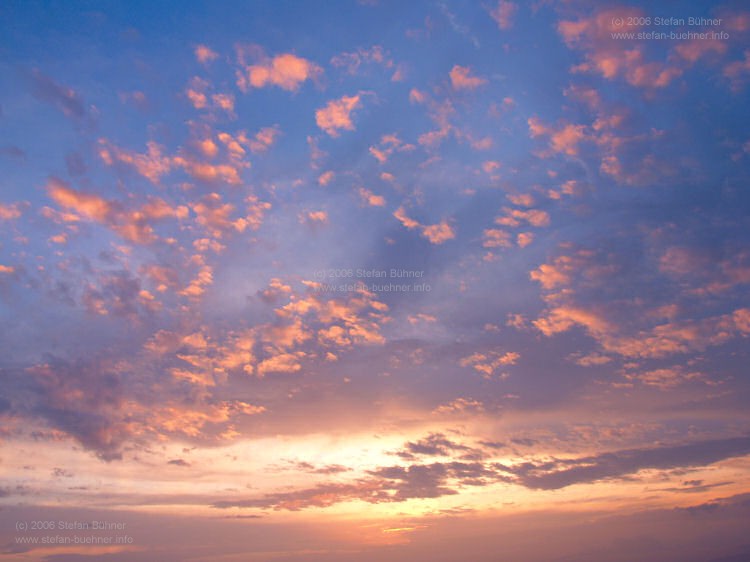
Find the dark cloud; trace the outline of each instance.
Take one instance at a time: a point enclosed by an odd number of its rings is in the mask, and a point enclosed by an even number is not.
[[[47,363],[35,366],[26,370],[29,394],[17,393],[18,402],[15,409],[21,413],[42,418],[53,427],[74,436],[85,448],[96,451],[97,455],[104,460],[120,459],[120,447],[129,434],[127,424],[119,421],[124,390],[119,374],[113,372],[98,360],[69,362],[51,357]]]
[[[37,69],[33,69],[30,74],[32,85],[32,91],[35,97],[41,100],[52,104],[62,111],[66,116],[73,117],[77,119],[83,119],[87,114],[84,102],[80,96],[73,89],[64,86],[58,83],[51,78],[43,74]]]
[[[544,462],[527,462],[511,467],[497,463],[495,467],[514,475],[520,484],[533,489],[557,489],[579,483],[585,483],[610,478],[622,477],[647,468],[663,469],[692,466],[705,466],[727,458],[750,454],[750,437],[741,437],[719,440],[705,441],[684,445],[647,449],[632,449],[569,460],[556,460]]]
[[[407,442],[402,450],[394,453],[401,458],[412,460],[419,456],[450,456],[456,452],[470,453],[477,452],[470,447],[450,440],[444,435],[440,433],[433,433],[424,438],[415,442]]]
[[[66,165],[69,175],[74,176],[81,176],[86,172],[87,168],[82,156],[76,152],[72,152],[67,154],[65,158]]]
[[[7,146],[0,147],[0,155],[19,159],[24,160],[26,159],[26,153],[20,148],[14,145],[9,145]]]
[[[356,500],[372,503],[401,502],[418,498],[434,498],[458,494],[457,486],[485,486],[497,481],[509,481],[508,477],[482,463],[476,462],[471,463],[455,461],[446,463],[417,464],[406,466],[394,466],[382,467],[369,472],[370,476],[350,483],[329,483],[295,491],[269,494],[256,498],[217,501],[212,506],[216,508],[243,507],[248,508],[269,508],[294,511],[314,507],[326,507],[342,502]]]
[[[183,459],[172,459],[167,462],[167,464],[172,465],[183,467],[188,467],[192,465]]]

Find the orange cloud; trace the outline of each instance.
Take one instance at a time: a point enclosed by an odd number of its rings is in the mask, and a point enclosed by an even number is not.
[[[379,195],[377,195],[361,186],[358,191],[358,192],[363,202],[370,206],[377,206],[381,207],[385,206],[386,202],[385,198]]]
[[[602,316],[590,310],[566,305],[551,309],[545,316],[533,321],[534,326],[547,336],[566,331],[575,325],[580,325],[586,328],[590,334],[596,337],[600,337],[612,331],[612,326],[602,318]]]
[[[378,145],[369,147],[369,152],[381,163],[385,163],[395,151],[409,151],[415,149],[414,145],[408,144],[404,144],[396,134],[388,134],[382,136]]]
[[[460,365],[466,367],[470,366],[484,377],[489,379],[501,367],[511,365],[515,365],[520,358],[520,354],[515,352],[508,352],[504,353],[494,352],[484,353],[476,352],[469,356],[462,358],[459,362]]]
[[[732,62],[724,66],[722,75],[730,81],[731,89],[736,92],[741,90],[747,82],[748,76],[750,76],[750,50],[746,50],[744,53],[744,59]]]
[[[422,236],[432,243],[438,245],[455,238],[455,229],[446,221],[444,220],[437,224],[425,226],[422,227]]]
[[[185,91],[185,95],[196,109],[203,109],[207,107],[208,103],[208,98],[204,91],[209,87],[208,82],[198,77],[193,77],[190,82],[190,86]]]
[[[197,61],[203,64],[208,63],[218,58],[218,54],[205,45],[199,43],[196,47],[194,51]]]
[[[417,228],[421,226],[419,222],[408,217],[403,207],[399,207],[393,214],[407,229],[412,229]]]
[[[169,217],[182,219],[188,216],[188,207],[180,206],[173,208],[160,198],[149,198],[148,202],[140,207],[133,210],[125,210],[121,204],[107,200],[97,195],[74,190],[59,179],[53,178],[46,187],[51,198],[59,205],[86,219],[103,224],[116,232],[125,239],[137,243],[146,244],[155,241],[156,237],[151,222]],[[46,216],[68,222],[73,222],[73,218],[67,215],[58,215],[46,213]]]
[[[234,112],[234,102],[235,104],[234,96],[230,94],[213,94],[212,97],[213,105],[231,114]]]
[[[536,117],[529,117],[528,122],[531,137],[549,136],[549,145],[552,151],[573,156],[577,155],[579,151],[578,145],[589,137],[585,134],[585,125],[564,124],[557,128],[545,125]]]
[[[329,170],[321,174],[318,178],[318,184],[322,186],[326,186],[327,185],[332,181],[335,176],[335,172]]]
[[[525,232],[517,234],[517,243],[519,247],[523,248],[531,244],[534,238],[534,234],[529,232]]]
[[[504,0],[499,0],[497,6],[489,11],[493,20],[495,20],[499,28],[504,30],[512,28],[513,19],[518,7],[516,3]]]
[[[255,153],[260,152],[265,152],[268,148],[272,146],[280,134],[280,130],[278,126],[274,126],[272,127],[266,127],[259,130],[253,138],[246,141],[246,143],[251,152]]]
[[[241,91],[246,92],[251,88],[261,88],[272,85],[288,91],[296,91],[307,80],[316,78],[322,73],[322,69],[310,61],[290,53],[284,53],[271,58],[265,57],[256,64],[245,66],[242,71],[238,71],[237,84]]]
[[[70,209],[83,216],[91,220],[98,222],[105,222],[114,211],[113,206],[110,202],[95,194],[76,191],[70,187],[63,181],[56,178],[52,178],[47,185],[47,191],[51,198],[59,205],[65,208]]]
[[[199,151],[205,156],[209,158],[214,158],[218,154],[219,150],[217,145],[212,139],[208,138],[201,141],[198,141],[197,146]]]
[[[522,220],[533,226],[538,227],[548,226],[550,223],[550,218],[547,212],[535,209],[522,210],[520,209],[512,209],[504,206],[502,210],[505,214],[496,218],[495,223],[502,226],[515,227],[520,225]]]
[[[352,75],[357,74],[362,64],[377,64],[389,69],[394,67],[394,63],[380,45],[376,45],[368,49],[361,48],[356,51],[342,53],[333,57],[330,62],[334,67],[345,68],[348,73]]]
[[[326,211],[310,211],[305,213],[300,216],[300,222],[306,223],[310,225],[323,225],[328,223],[328,215]]]
[[[273,356],[260,362],[257,367],[258,376],[262,377],[269,373],[277,372],[278,373],[293,373],[301,370],[300,358],[304,357],[304,353],[298,352],[296,353],[284,353]]]
[[[221,197],[218,193],[210,193],[191,206],[197,217],[197,222],[206,229],[214,238],[220,238],[225,234],[232,232],[243,232],[248,228],[255,230],[260,227],[264,214],[271,207],[270,203],[258,201],[256,197],[251,196],[246,199],[247,207],[247,216],[232,218],[232,214],[235,210],[235,206],[229,203],[223,203]]]
[[[409,99],[411,103],[420,104],[426,102],[426,94],[423,92],[415,88],[412,88],[409,95]]]
[[[508,194],[507,197],[513,204],[526,207],[532,207],[535,203],[532,195],[527,193],[521,194]]]
[[[453,88],[457,90],[468,89],[468,90],[475,89],[488,82],[483,78],[470,75],[470,68],[457,65],[455,65],[450,72],[450,79]]]
[[[340,130],[354,130],[354,125],[351,119],[351,112],[360,106],[360,95],[353,96],[344,96],[337,100],[332,100],[323,108],[317,110],[315,115],[317,126],[323,130],[331,136],[337,137]]]
[[[162,149],[157,143],[150,141],[147,144],[147,153],[144,154],[126,150],[115,146],[105,139],[99,139],[99,156],[106,165],[110,166],[117,162],[121,163],[133,168],[140,175],[148,179],[153,183],[158,185],[161,177],[169,172],[172,166],[172,162],[170,158],[162,154]]]
[[[645,61],[643,44],[629,49],[625,48],[626,42],[613,37],[613,33],[625,33],[641,31],[635,26],[617,24],[618,20],[626,22],[631,18],[637,18],[645,15],[639,8],[617,8],[601,10],[593,16],[583,18],[576,21],[561,21],[558,25],[558,31],[568,46],[583,51],[586,61],[572,69],[577,72],[595,72],[610,80],[622,76],[630,85],[646,88],[664,88],[683,73],[683,68],[675,64]],[[684,48],[687,55],[690,48]]]
[[[191,176],[197,180],[208,182],[225,182],[230,184],[237,185],[241,183],[240,173],[239,168],[249,166],[248,162],[235,165],[231,164],[216,164],[216,165],[198,161],[189,156],[176,156],[171,160],[175,165],[181,167]]]
[[[21,217],[20,203],[4,204],[0,203],[0,220],[12,220]]]
[[[553,289],[559,285],[566,285],[570,282],[570,278],[564,267],[556,264],[541,264],[538,269],[531,271],[529,275],[531,279],[539,282],[543,288],[548,290]]]
[[[483,233],[483,247],[488,248],[507,247],[511,247],[512,245],[510,241],[510,234],[504,230],[494,229],[485,229]]]
[[[393,214],[408,230],[418,229],[421,235],[433,244],[439,245],[451,239],[455,238],[455,230],[450,223],[444,220],[439,223],[431,225],[423,225],[417,221],[408,217],[403,207],[399,207]]]

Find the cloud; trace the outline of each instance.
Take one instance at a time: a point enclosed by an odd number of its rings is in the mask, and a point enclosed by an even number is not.
[[[302,223],[312,227],[320,226],[328,224],[328,212],[320,210],[318,211],[310,211],[303,213],[299,214],[299,221]]]
[[[455,229],[446,221],[444,220],[437,224],[422,226],[422,236],[427,239],[430,243],[438,245],[455,238]]]
[[[317,126],[333,137],[338,137],[341,130],[354,130],[354,125],[351,119],[351,113],[361,105],[359,95],[353,96],[343,96],[339,99],[329,101],[325,107],[317,110],[315,114]]]
[[[493,351],[486,353],[476,352],[466,357],[462,358],[459,362],[460,365],[465,367],[470,366],[484,377],[488,378],[492,377],[499,368],[511,365],[515,365],[520,358],[520,354],[516,352],[508,352],[502,353]]]
[[[278,126],[275,125],[271,127],[265,127],[259,130],[254,137],[246,142],[247,145],[252,153],[264,152],[274,144],[281,132]]]
[[[562,153],[572,156],[579,154],[579,144],[587,138],[584,125],[579,125],[567,123],[557,128],[545,125],[536,117],[530,117],[528,120],[529,131],[532,138],[543,136],[549,137],[549,144],[550,148],[553,152]]]
[[[39,99],[52,104],[62,111],[66,116],[78,119],[82,119],[87,116],[87,113],[83,99],[76,91],[71,88],[60,85],[51,78],[43,74],[38,69],[33,69],[30,74],[33,94]]]
[[[550,307],[532,324],[544,335],[550,336],[567,331],[577,326],[583,328],[601,347],[603,351],[634,359],[659,358],[696,351],[723,344],[744,334],[743,309],[733,307],[726,313],[702,314],[698,319],[674,318],[679,309],[670,300],[666,301],[654,295],[649,302],[637,296],[646,294],[639,288],[644,282],[651,286],[669,287],[650,277],[645,281],[635,275],[624,281],[622,275],[623,268],[633,266],[613,262],[613,253],[581,249],[554,259],[552,263],[541,265],[530,273],[531,279],[538,281],[545,291],[544,299]],[[667,276],[678,275],[680,279],[689,271],[693,271],[695,264],[678,259],[676,251],[669,251],[667,265],[661,264]],[[683,373],[674,380],[685,381],[696,378]],[[734,279],[744,284],[743,273]],[[657,381],[660,374],[654,371],[652,380]]]
[[[226,112],[231,115],[235,114],[234,113],[234,108],[235,100],[233,95],[229,94],[213,94],[211,98],[213,102],[214,106]]]
[[[304,82],[311,79],[317,79],[322,72],[320,67],[308,60],[289,53],[280,54],[273,57],[266,56],[257,48],[239,49],[239,58],[241,69],[237,71],[237,84],[241,91],[246,93],[252,88],[261,88],[269,86],[275,86],[287,91],[297,91]],[[257,59],[256,64],[246,64],[245,59],[248,54],[254,54]]]
[[[394,151],[409,151],[415,149],[414,145],[408,144],[404,144],[398,136],[395,134],[391,134],[383,135],[378,145],[376,146],[371,146],[369,149],[370,154],[378,160],[381,164],[386,163]]]
[[[750,454],[750,437],[736,437],[724,439],[696,442],[688,444],[655,448],[632,449],[600,454],[595,456],[566,460],[554,460],[547,462],[527,462],[511,467],[500,465],[496,466],[513,474],[518,478],[519,483],[528,488],[550,490],[563,488],[574,484],[585,483],[620,477],[646,469],[663,469],[707,466],[725,459]]]
[[[56,221],[73,222],[85,219],[105,225],[127,240],[142,244],[153,243],[157,238],[152,227],[156,222],[168,218],[185,219],[188,215],[188,208],[184,206],[172,206],[159,197],[148,197],[146,202],[139,207],[128,209],[120,202],[108,200],[96,194],[75,190],[58,178],[50,178],[47,187],[48,195],[59,205],[69,211],[68,213],[43,212],[43,215]]]
[[[23,205],[21,203],[15,202],[17,203],[7,204],[0,203],[0,221],[8,221],[16,219],[20,217],[22,213],[21,209]]]
[[[231,232],[243,232],[247,229],[257,230],[262,223],[265,212],[271,208],[271,203],[261,202],[253,196],[248,197],[245,201],[247,205],[245,215],[234,218],[232,216],[236,209],[234,204],[223,202],[220,194],[214,192],[206,195],[197,202],[192,204],[191,208],[195,212],[197,223],[205,228],[215,238],[219,238]]]
[[[667,87],[697,61],[704,58],[717,60],[729,50],[724,40],[704,39],[675,40],[667,42],[669,53],[666,62],[648,59],[646,54],[649,49],[649,42],[635,43],[631,40],[615,37],[619,33],[628,34],[642,32],[642,28],[628,22],[637,21],[646,15],[640,8],[618,7],[599,10],[592,15],[573,20],[565,20],[558,23],[558,32],[569,47],[583,52],[585,61],[573,68],[574,72],[596,72],[610,81],[620,77],[632,86],[648,89]],[[731,17],[724,21],[734,21]]]
[[[147,150],[145,154],[120,148],[105,139],[99,139],[99,156],[106,165],[111,166],[116,162],[120,163],[132,168],[140,175],[148,179],[153,183],[158,185],[162,176],[170,172],[173,163],[172,159],[163,154],[163,147],[152,141],[147,142]]]
[[[405,443],[403,449],[394,453],[398,456],[408,459],[413,459],[419,456],[450,456],[457,452],[464,454],[473,451],[471,447],[451,441],[443,433],[431,433],[426,437],[418,441]]]
[[[269,358],[262,361],[258,364],[257,369],[258,376],[262,377],[269,373],[294,373],[301,370],[300,360],[305,354],[297,353],[282,353]]]
[[[198,77],[193,77],[190,82],[190,86],[185,91],[185,95],[191,103],[195,109],[205,109],[208,105],[208,98],[205,92],[209,85],[206,81]]]
[[[50,197],[59,205],[67,209],[73,210],[78,214],[90,220],[98,222],[105,222],[115,211],[114,205],[96,194],[81,192],[72,189],[68,184],[57,178],[51,178],[48,183],[47,187],[47,191]]]
[[[375,45],[368,49],[360,48],[355,51],[341,53],[333,57],[330,62],[334,67],[346,69],[346,72],[351,75],[355,75],[359,73],[360,69],[363,64],[375,64],[380,65],[387,69],[392,69],[395,65],[385,50],[380,45]]]
[[[470,90],[475,89],[487,83],[486,79],[479,77],[470,75],[471,68],[455,65],[450,72],[450,78],[452,87],[456,90]]]
[[[415,220],[408,217],[404,208],[400,207],[392,214],[409,230],[415,229],[419,230],[421,235],[433,244],[440,245],[447,241],[455,238],[455,229],[446,219],[436,224],[430,225],[424,225]]]
[[[370,206],[381,207],[385,206],[386,202],[385,198],[383,196],[377,195],[363,187],[360,187],[358,192],[362,201],[366,204]]]
[[[260,508],[295,511],[311,508],[325,508],[340,503],[358,500],[373,504],[400,502],[420,498],[436,498],[448,495],[456,495],[460,486],[485,486],[502,477],[482,463],[453,461],[454,462],[379,467],[368,472],[368,476],[351,482],[341,483],[326,483],[310,488],[267,494],[261,497],[220,501],[213,504],[215,508],[225,509],[233,507],[248,508]]]
[[[483,242],[482,244],[484,248],[512,247],[511,236],[509,232],[499,229],[492,228],[483,230]]]
[[[335,172],[329,170],[324,172],[319,176],[317,181],[320,186],[326,186],[333,180],[335,176]]]
[[[452,415],[468,413],[475,414],[484,410],[484,406],[481,402],[474,399],[460,397],[445,404],[442,404],[435,408],[432,413],[438,415]]]
[[[218,54],[207,46],[202,44],[200,44],[195,47],[194,51],[196,59],[199,63],[204,64],[209,63],[218,58]]]
[[[731,62],[725,65],[723,69],[723,74],[730,82],[731,87],[733,91],[737,92],[744,88],[750,75],[750,50],[745,50],[743,59]]]
[[[513,24],[513,19],[518,7],[516,3],[504,0],[499,0],[497,6],[489,11],[493,20],[495,20],[499,28],[503,30],[506,30],[511,28]]]
[[[519,226],[522,221],[527,223],[532,226],[539,227],[549,226],[550,222],[549,214],[545,211],[534,209],[530,209],[526,210],[503,207],[502,210],[504,214],[497,217],[494,222],[499,225],[509,227]]]

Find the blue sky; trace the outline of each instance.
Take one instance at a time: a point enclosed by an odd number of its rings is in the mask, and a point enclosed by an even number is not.
[[[743,555],[748,488],[747,338],[750,333],[748,223],[750,12],[740,3],[697,3],[515,2],[396,2],[112,3],[6,3],[0,10],[0,332],[5,353],[0,361],[4,520],[103,518],[130,522],[134,543],[93,548],[34,544],[34,534],[5,525],[0,543],[8,560],[152,559],[157,548],[165,560],[257,560],[418,559],[443,535],[445,560],[469,551],[473,560],[491,560],[504,543],[518,560],[549,560],[547,548],[517,530],[525,527],[575,538],[558,554],[574,559],[616,559],[622,544],[629,559],[646,556],[629,538],[645,533],[659,560],[710,560]],[[177,537],[158,537],[153,526],[174,525],[201,544],[189,558]],[[656,17],[716,17],[715,26],[656,26]],[[605,517],[597,538],[585,532],[586,517]],[[643,32],[704,33],[686,38],[644,38]],[[706,542],[709,531],[722,534],[722,544]]]

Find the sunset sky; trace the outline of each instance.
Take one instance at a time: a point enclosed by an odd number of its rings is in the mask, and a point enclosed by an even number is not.
[[[737,562],[750,559],[750,96],[750,8],[743,2],[438,1],[36,2],[19,0],[0,3],[0,560],[10,562],[100,560],[116,562],[581,561],[647,560]],[[48,537],[125,537],[123,544],[68,544]],[[63,522],[116,523],[120,531],[59,529]]]

